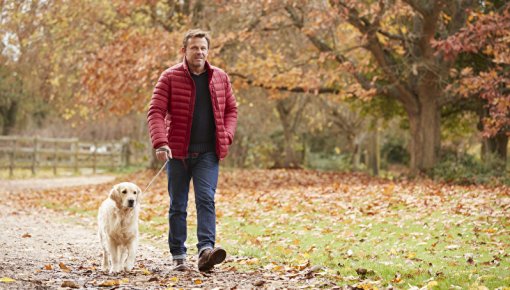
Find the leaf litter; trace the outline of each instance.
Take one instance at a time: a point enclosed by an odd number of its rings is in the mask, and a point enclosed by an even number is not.
[[[202,274],[196,271],[184,274],[171,272],[170,258],[164,243],[164,235],[157,237],[145,236],[141,239],[158,245],[142,251],[144,258],[134,273],[115,279],[99,271],[98,242],[92,238],[87,241],[87,251],[73,243],[74,239],[62,234],[60,244],[67,243],[68,249],[53,256],[53,261],[17,259],[22,272],[32,268],[33,273],[21,275],[21,281],[45,285],[70,281],[84,288],[119,283],[112,287],[162,287],[195,287],[227,289],[231,287],[294,288],[326,288],[348,285],[362,289],[373,289],[393,286],[398,288],[435,287],[444,279],[448,269],[437,267],[438,261],[427,261],[422,252],[417,252],[416,247],[425,247],[430,256],[444,255],[447,266],[460,267],[461,260],[465,265],[497,267],[503,263],[508,269],[508,212],[510,208],[510,195],[508,187],[456,186],[435,183],[425,180],[414,181],[402,180],[395,182],[362,175],[296,170],[235,170],[221,173],[217,194],[218,228],[223,231],[223,220],[236,220],[236,235],[220,235],[221,243],[244,243],[248,246],[266,253],[256,257],[244,256],[242,248],[211,274]],[[55,211],[49,213],[85,226],[88,236],[95,225],[94,217],[86,213],[95,212],[113,183],[98,185],[4,193],[8,195],[10,218],[22,218],[27,214],[40,214],[42,205]],[[141,216],[141,224],[163,233],[167,230],[166,222],[156,218],[166,217],[168,199],[164,177],[157,181],[146,195]],[[360,245],[377,245],[383,241],[380,237],[372,236],[375,230],[395,242],[376,254],[366,253]],[[17,240],[23,235],[28,244],[36,245],[42,241],[32,228],[18,229]],[[153,171],[144,171],[124,178],[143,184],[152,178]],[[370,265],[374,263],[396,269],[385,278]],[[266,223],[266,229],[258,233],[243,230],[247,226]],[[490,244],[490,256],[482,256],[475,251]],[[329,263],[311,263],[310,258],[324,255]],[[416,285],[415,277],[420,277],[427,272],[434,280],[424,279]],[[390,228],[401,229],[407,233],[404,240]],[[465,237],[481,239],[473,246],[466,243]],[[318,242],[314,245],[306,244],[303,240],[313,238]],[[331,238],[343,241],[344,246],[339,246]],[[479,282],[475,279],[464,286],[473,286]],[[15,272],[7,272],[5,276],[16,278]],[[0,264],[1,270],[5,272],[7,261]],[[57,243],[47,242],[43,245],[56,247]],[[417,266],[415,273],[405,270]],[[190,215],[195,214],[194,207],[190,206]],[[420,270],[426,263],[431,269]],[[35,283],[33,277],[43,277]],[[508,275],[499,278],[509,280]],[[194,202],[191,193],[190,204]],[[188,221],[193,225],[193,217]]]

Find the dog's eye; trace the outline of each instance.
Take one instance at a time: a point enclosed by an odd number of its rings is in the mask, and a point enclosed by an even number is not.
[[[132,192],[136,195],[137,193],[137,191]]]
[[[127,193],[127,190],[123,190],[122,193],[125,194]]]

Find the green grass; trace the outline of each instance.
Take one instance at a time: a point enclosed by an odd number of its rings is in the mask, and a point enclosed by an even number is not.
[[[340,222],[333,224],[327,220],[315,220],[312,214],[293,216],[275,208],[272,212],[266,212],[266,218],[259,219],[255,222],[234,216],[225,216],[218,218],[218,243],[228,249],[230,255],[248,258],[232,264],[239,270],[244,271],[253,270],[273,264],[293,268],[307,263],[324,266],[324,275],[340,285],[351,285],[361,281],[356,269],[365,269],[369,271],[363,281],[373,281],[379,287],[387,287],[391,285],[398,288],[407,288],[411,285],[420,287],[437,284],[434,289],[448,289],[453,285],[463,288],[468,288],[480,285],[493,289],[510,285],[510,262],[504,249],[510,245],[510,237],[506,234],[490,233],[495,230],[489,225],[484,229],[475,229],[470,219],[462,216],[448,216],[447,222],[442,212],[435,212],[427,217],[417,218],[414,212],[408,212],[408,216],[391,217],[380,220],[371,217],[353,222]],[[141,223],[140,228],[141,233],[154,236],[167,235],[167,216],[155,216],[148,222]],[[196,216],[188,215],[188,254],[196,254]],[[81,211],[75,208],[67,208],[68,211],[89,216],[95,215],[96,211]],[[498,261],[494,262],[494,257],[498,252],[498,244],[506,254],[500,255]],[[62,209],[57,204],[45,204],[47,208]],[[289,217],[280,220],[272,217],[282,217],[285,213]],[[467,254],[472,256],[474,264],[469,263]]]
[[[360,268],[367,269],[371,275],[366,275],[366,279],[379,282],[379,286],[394,286],[406,288],[410,285],[422,287],[431,282],[440,289],[446,289],[454,285],[464,288],[483,285],[491,289],[510,285],[510,266],[508,254],[501,255],[498,261],[494,262],[494,256],[499,251],[493,246],[499,244],[502,250],[510,244],[510,238],[501,227],[502,234],[491,233],[494,229],[489,226],[478,234],[468,218],[436,212],[426,217],[416,216],[416,212],[402,212],[403,216],[376,220],[370,217],[346,224],[340,221],[336,224],[322,220],[314,220],[312,214],[294,218],[298,220],[272,224],[275,219],[269,217],[278,217],[286,214],[276,209],[265,219],[258,219],[255,223],[241,222],[235,217],[221,217],[222,236],[232,237],[223,243],[234,255],[256,257],[261,262],[252,265],[253,269],[273,262],[285,265],[301,265],[308,259],[311,264],[324,266],[332,277],[359,277],[355,270]],[[339,284],[344,285],[352,284],[352,280],[345,282],[339,279]],[[473,265],[467,262],[472,255]]]
[[[340,285],[367,285],[371,283],[380,289],[390,286],[399,289],[407,289],[412,286],[439,289],[477,289],[482,286],[492,289],[507,289],[510,284],[510,220],[504,215],[508,212],[504,207],[508,202],[494,202],[500,198],[509,198],[495,189],[488,196],[478,188],[449,188],[443,192],[425,187],[407,188],[384,184],[367,189],[363,184],[359,186],[355,183],[348,186],[348,191],[342,193],[342,187],[335,189],[292,187],[261,193],[257,189],[233,190],[223,190],[217,197],[217,244],[226,248],[229,254],[236,258],[228,264],[241,271],[264,269],[284,275],[288,272],[299,272],[305,267],[319,265],[323,267],[320,274]],[[152,204],[148,204],[144,207],[151,210],[150,220],[143,220],[140,226],[141,233],[159,237],[167,235],[168,228],[166,212],[168,205],[165,197]],[[188,210],[188,255],[196,254],[196,215],[193,196],[191,191]],[[87,215],[95,215],[96,211],[84,212],[71,208],[66,210]],[[56,203],[46,205],[47,208],[65,209]],[[367,275],[358,274],[357,269],[366,269]],[[460,204],[466,211],[455,211]],[[424,200],[428,200],[428,206],[422,206]],[[366,210],[373,210],[374,214],[368,214]]]

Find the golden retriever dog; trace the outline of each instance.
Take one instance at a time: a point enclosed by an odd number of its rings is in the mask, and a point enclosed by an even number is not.
[[[140,188],[135,184],[127,182],[123,182],[113,186],[107,199],[101,203],[98,213],[98,233],[103,250],[102,270],[107,271],[111,274],[117,273],[123,270],[127,271],[131,271],[134,266],[138,241],[138,218],[140,210],[141,192]]]

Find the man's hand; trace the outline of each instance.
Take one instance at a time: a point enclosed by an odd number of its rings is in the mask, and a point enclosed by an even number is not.
[[[156,149],[156,156],[158,160],[165,161],[171,159],[172,159],[172,155],[171,150],[169,147],[170,146],[165,145]]]

